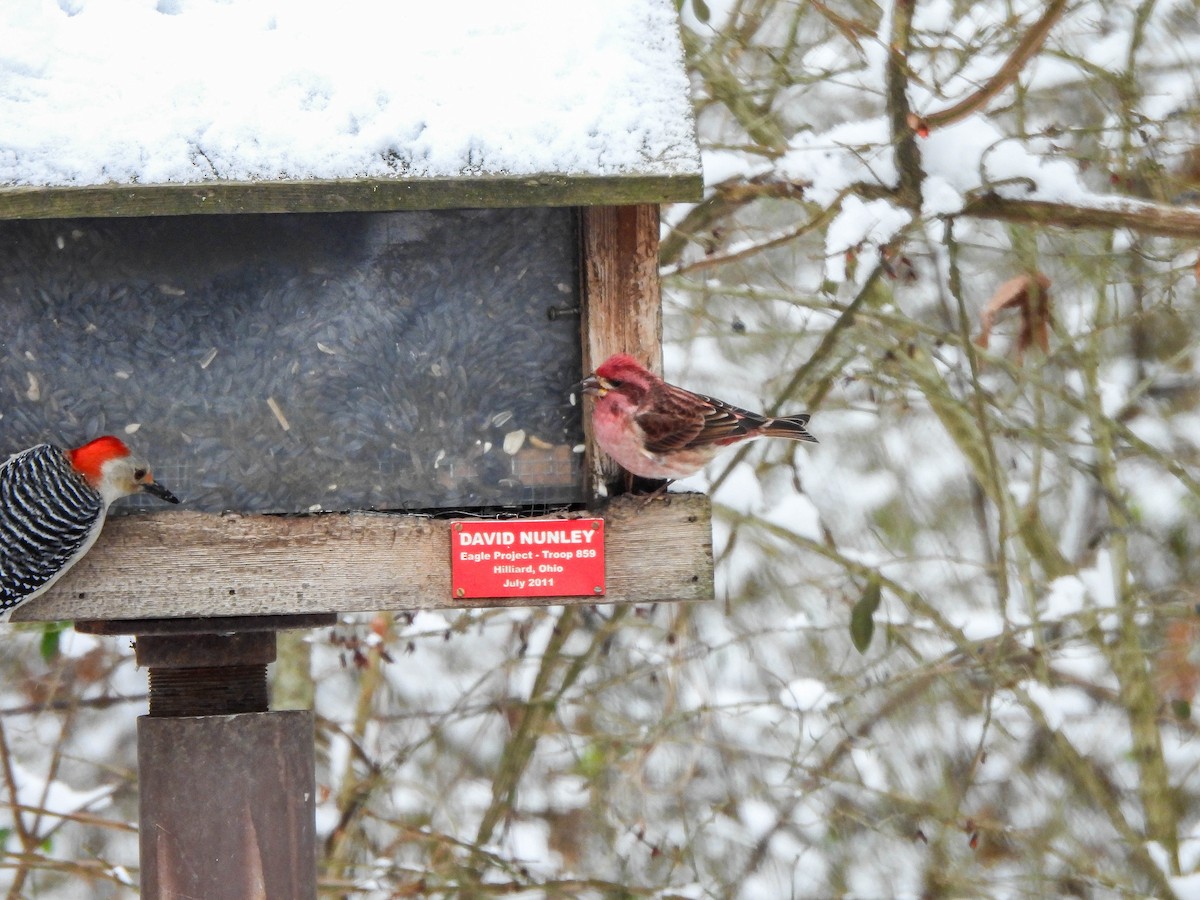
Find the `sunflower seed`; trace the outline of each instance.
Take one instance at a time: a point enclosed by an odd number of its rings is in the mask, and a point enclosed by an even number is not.
[[[525,442],[526,438],[526,434],[524,430],[518,429],[505,434],[503,442],[503,449],[505,453],[511,456],[516,454],[521,448]]]

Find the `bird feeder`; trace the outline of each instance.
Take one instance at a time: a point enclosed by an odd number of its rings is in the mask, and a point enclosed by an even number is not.
[[[143,895],[248,896],[205,859],[224,858],[268,896],[314,896],[311,714],[268,711],[265,675],[278,629],[329,624],[339,612],[703,599],[713,594],[708,501],[686,494],[658,504],[611,496],[617,473],[591,446],[581,405],[572,402],[571,386],[604,357],[621,349],[661,365],[661,322],[657,268],[660,203],[699,199],[702,183],[674,6],[669,0],[618,0],[560,16],[469,2],[399,12],[382,0],[363,0],[344,13],[295,3],[266,18],[225,4],[147,7],[99,41],[101,9],[37,20],[25,46],[53,46],[36,76],[12,75],[13,94],[0,93],[0,295],[6,329],[0,348],[0,447],[15,451],[45,440],[69,446],[106,432],[123,437],[151,460],[156,477],[184,501],[173,509],[118,503],[94,548],[53,589],[16,611],[12,621],[70,620],[98,634],[136,634],[138,662],[150,669],[150,714],[139,721]],[[440,34],[427,48],[395,53],[394,33]],[[212,72],[212,46],[238,47]],[[567,546],[597,555],[544,556]]]

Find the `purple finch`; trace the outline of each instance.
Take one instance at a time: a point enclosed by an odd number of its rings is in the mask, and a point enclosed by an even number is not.
[[[741,409],[724,402],[668,384],[626,353],[612,355],[581,383],[584,392],[595,397],[593,412],[594,436],[600,447],[631,474],[645,478],[674,480],[687,477],[701,470],[723,447],[760,436],[772,436],[804,441],[817,441],[806,429],[809,414],[771,417]]]

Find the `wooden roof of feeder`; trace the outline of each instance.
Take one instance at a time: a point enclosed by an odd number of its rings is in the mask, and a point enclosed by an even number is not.
[[[703,181],[673,0],[596,0],[586,3],[534,0],[513,6],[478,0],[452,0],[418,7],[381,0],[229,4],[206,0],[164,0],[156,4],[111,6],[78,2],[0,7],[0,68],[0,218],[52,218],[272,212],[321,212],[480,207],[621,205],[698,199]]]

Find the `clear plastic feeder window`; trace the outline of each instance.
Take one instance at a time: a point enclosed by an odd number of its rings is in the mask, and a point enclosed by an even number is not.
[[[195,510],[288,513],[322,510],[464,508],[575,502],[583,499],[580,410],[568,396],[581,371],[577,226],[573,210],[539,209],[13,221],[0,223],[0,452],[12,452],[45,440],[71,447],[104,432],[123,436],[152,462],[157,477]]]

